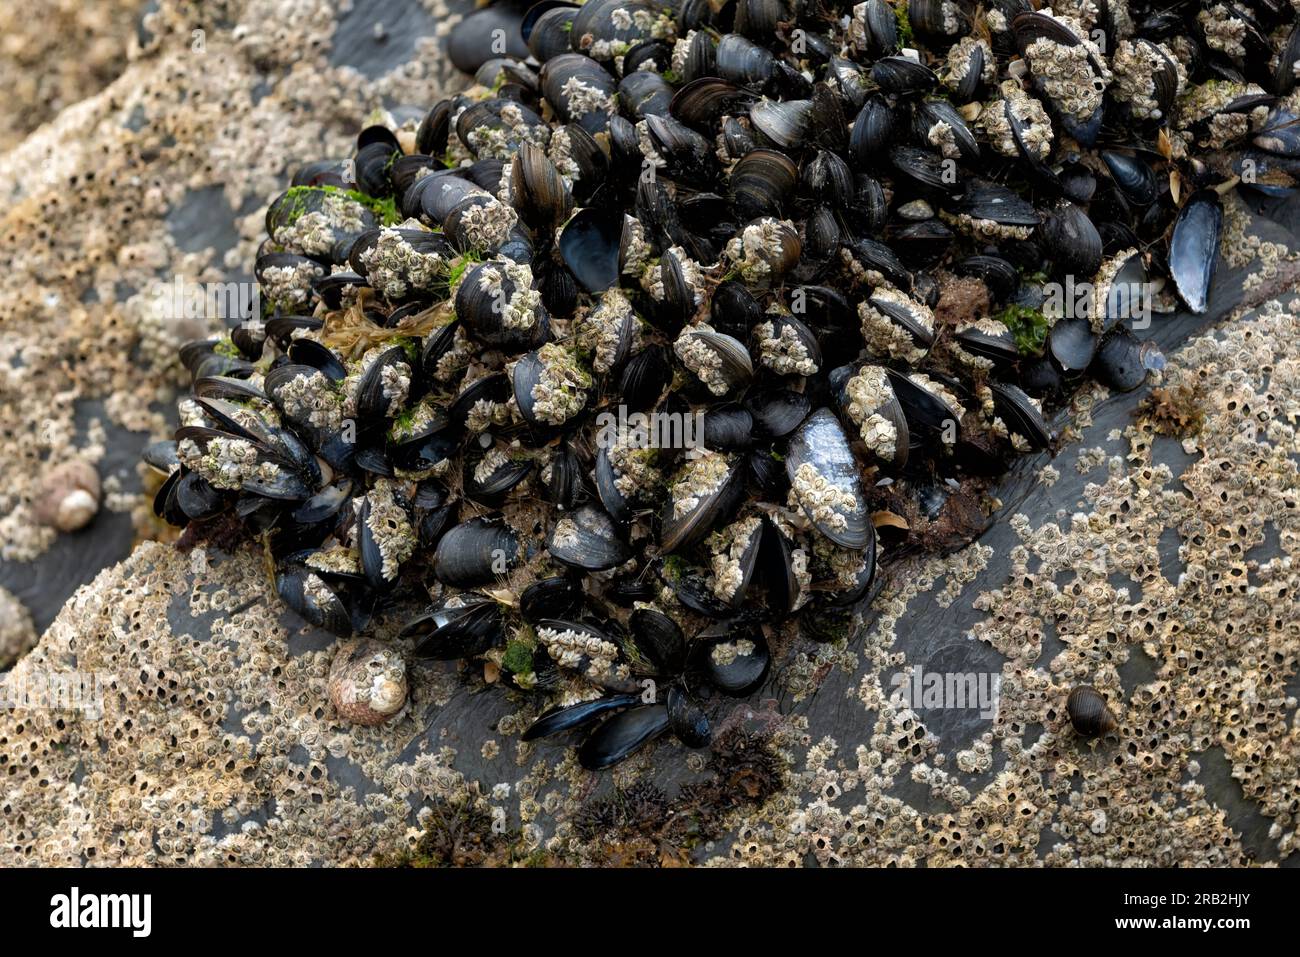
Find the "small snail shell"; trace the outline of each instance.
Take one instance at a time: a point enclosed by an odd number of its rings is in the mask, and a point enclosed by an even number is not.
[[[1101,694],[1093,686],[1081,685],[1076,687],[1070,692],[1066,704],[1067,711],[1074,730],[1080,735],[1086,737],[1098,737],[1114,731],[1118,726],[1118,721]]]
[[[329,698],[341,718],[355,724],[370,726],[381,724],[401,710],[406,701],[408,689],[405,664],[399,652],[381,643],[368,638],[341,643],[331,666],[328,681]]]
[[[94,517],[100,508],[101,490],[100,482],[95,466],[85,460],[73,458],[54,466],[43,476],[33,505],[36,516],[42,523],[64,532],[74,531],[86,526]]]

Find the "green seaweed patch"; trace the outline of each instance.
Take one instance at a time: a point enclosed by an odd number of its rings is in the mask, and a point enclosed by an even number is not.
[[[909,17],[907,0],[901,0],[894,8],[898,29],[898,37],[901,47],[910,47],[913,40],[913,32]]]
[[[533,660],[534,646],[530,641],[517,638],[507,642],[501,664],[504,669],[516,675],[527,675],[533,673]]]
[[[460,256],[451,266],[448,276],[448,288],[454,291],[467,270],[482,261],[482,257],[475,251],[467,251]]]
[[[238,359],[242,358],[242,354],[229,337],[225,337],[215,344],[213,348],[213,352],[224,357],[234,359]]]
[[[286,193],[283,202],[287,204],[282,215],[282,222],[286,225],[291,225],[306,211],[306,196],[316,191],[343,196],[367,208],[379,219],[382,225],[392,225],[400,221],[400,215],[397,210],[395,197],[375,198],[354,189],[345,189],[329,185],[291,187]]]
[[[687,562],[680,555],[669,555],[663,559],[663,570],[665,577],[674,582],[680,581],[682,577],[686,574],[688,567]]]
[[[1051,324],[1041,311],[1024,306],[1012,305],[994,317],[1009,329],[1021,354],[1035,354],[1040,352]]]

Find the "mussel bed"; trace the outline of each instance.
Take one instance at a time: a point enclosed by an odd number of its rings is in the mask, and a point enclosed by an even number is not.
[[[483,661],[485,672],[545,709],[524,740],[579,731],[581,765],[606,769],[669,731],[686,747],[706,747],[719,696],[747,696],[769,679],[780,637],[845,638],[882,562],[913,541],[907,522],[880,510],[906,500],[923,524],[1002,474],[1017,453],[1054,448],[1049,416],[1088,375],[1119,391],[1138,388],[1161,357],[1136,335],[1151,312],[1207,311],[1227,190],[1282,196],[1293,187],[1300,38],[1292,5],[1262,1],[1195,5],[1117,0],[1034,10],[1027,0],[899,2],[544,0],[529,9],[501,4],[490,23],[508,22],[525,57],[498,57],[473,16],[450,36],[455,62],[476,69],[472,85],[430,107],[396,108],[362,128],[351,156],[307,163],[269,208],[256,264],[263,314],[179,352],[193,379],[173,442],[151,446],[146,458],[165,475],[154,510],[195,540],[240,537],[268,551],[281,600],[307,622],[346,637],[400,614],[413,659]]]

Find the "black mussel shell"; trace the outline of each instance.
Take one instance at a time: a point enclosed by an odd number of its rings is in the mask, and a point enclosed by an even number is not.
[[[617,711],[636,705],[640,696],[628,694],[617,694],[564,707],[557,707],[547,710],[520,735],[522,741],[530,741],[540,739],[571,730],[583,728],[613,711]]]
[[[560,516],[547,541],[548,552],[558,561],[570,567],[590,572],[603,571],[621,565],[632,556],[631,550],[620,538],[616,525],[606,513],[593,504],[586,504],[570,514]]]
[[[711,738],[710,724],[706,713],[699,703],[693,700],[685,690],[674,684],[668,690],[666,698],[669,726],[673,734],[687,747],[700,748],[708,745]]]
[[[786,468],[793,490],[806,514],[824,536],[840,547],[858,550],[868,547],[874,532],[866,506],[861,481],[861,473],[842,427],[830,409],[821,408],[811,414],[791,437],[786,455]],[[823,503],[817,499],[824,484],[834,500]]]
[[[1082,373],[1092,362],[1097,351],[1098,341],[1089,321],[1082,318],[1064,318],[1057,321],[1049,332],[1047,342],[1049,354],[1063,373],[1068,375]]]
[[[619,277],[619,255],[623,231],[623,216],[609,210],[596,207],[589,207],[578,212],[564,226],[559,238],[559,250],[565,264],[581,286],[590,293],[599,293],[617,284]]]
[[[441,537],[432,559],[433,572],[438,581],[456,588],[469,588],[488,584],[507,574],[519,557],[519,540],[515,531],[499,519],[475,517],[452,528]]]
[[[713,687],[730,697],[744,697],[756,690],[766,678],[772,662],[767,643],[759,631],[726,636],[710,640],[697,640],[692,655],[692,668]]]
[[[1019,435],[1037,449],[1045,449],[1050,447],[1052,440],[1051,432],[1039,409],[1019,387],[1005,383],[991,383],[989,387],[993,395],[995,411],[1011,432]]]
[[[399,637],[418,640],[413,652],[416,657],[444,661],[456,660],[481,654],[501,643],[504,638],[500,606],[496,602],[481,595],[466,595],[463,599],[418,616],[405,626]]]
[[[1147,372],[1142,353],[1142,344],[1127,328],[1120,326],[1106,337],[1097,353],[1092,370],[1100,381],[1117,391],[1126,392],[1136,389],[1145,381]]]
[[[277,593],[286,606],[310,623],[341,637],[348,637],[352,632],[352,620],[347,607],[335,591],[323,579],[306,569],[296,565],[280,570],[276,576]]]
[[[528,622],[534,624],[543,619],[567,619],[580,615],[585,598],[580,580],[565,576],[553,576],[537,580],[524,589],[519,598],[519,609],[521,617]]]
[[[686,665],[687,643],[681,628],[669,616],[650,608],[640,608],[633,611],[629,620],[631,635],[637,649],[650,661],[661,675],[679,675]]]
[[[669,725],[668,709],[663,703],[638,706],[622,712],[606,720],[594,729],[579,749],[579,762],[587,770],[597,771],[613,766],[665,732]]]

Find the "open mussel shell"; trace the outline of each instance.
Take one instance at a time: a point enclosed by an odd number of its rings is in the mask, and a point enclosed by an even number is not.
[[[734,697],[745,697],[761,686],[768,674],[772,661],[767,642],[760,632],[752,631],[708,639],[697,639],[691,651],[691,670],[723,694]]]
[[[1193,313],[1204,313],[1207,309],[1209,293],[1217,260],[1223,220],[1223,209],[1217,194],[1212,190],[1203,190],[1193,195],[1179,213],[1172,232],[1168,258],[1171,275],[1180,297]]]
[[[1019,435],[1037,450],[1051,447],[1052,434],[1040,410],[1019,387],[1006,383],[990,383],[996,413],[1006,425],[1009,432]]]
[[[554,707],[542,713],[520,736],[523,741],[537,740],[572,730],[584,728],[613,712],[619,711],[636,705],[640,700],[639,696],[630,694],[616,694],[567,706]]]
[[[589,293],[599,293],[617,284],[619,277],[619,261],[622,244],[624,223],[622,216],[607,209],[593,206],[581,210],[564,225],[559,241],[560,256],[578,283]]]
[[[675,684],[669,687],[666,697],[666,703],[670,729],[680,742],[691,748],[702,748],[709,744],[711,737],[711,730],[708,716],[703,707],[697,702],[679,685]]]
[[[665,732],[669,726],[668,710],[666,704],[649,704],[637,706],[608,718],[593,730],[578,750],[579,763],[586,769],[593,771],[602,770],[617,764]]]
[[[631,549],[620,538],[616,525],[606,513],[594,504],[585,504],[574,511],[560,516],[547,541],[547,550],[556,560],[572,568],[592,572],[604,571],[622,564],[632,557]]]
[[[418,641],[412,653],[417,657],[435,660],[449,661],[481,654],[501,643],[504,638],[500,606],[494,601],[482,595],[470,594],[455,599],[439,608],[416,617],[405,626],[399,637]]]
[[[507,574],[519,558],[520,543],[517,533],[500,519],[476,517],[451,528],[442,536],[434,553],[432,562],[434,576],[443,584],[459,588],[469,588],[488,584]]]
[[[840,423],[829,408],[821,408],[812,413],[790,439],[786,457],[786,467],[793,494],[806,514],[821,534],[840,547],[852,549],[866,549],[874,533],[861,486],[861,472]]]
[[[664,554],[687,548],[701,541],[716,526],[730,517],[744,494],[745,474],[738,461],[721,453],[713,453],[685,463],[671,484],[669,499],[665,506],[660,530],[660,548]]]
[[[296,565],[284,568],[276,573],[276,592],[285,605],[309,623],[341,637],[348,637],[353,631],[351,616],[344,602],[329,584],[308,569]]]

